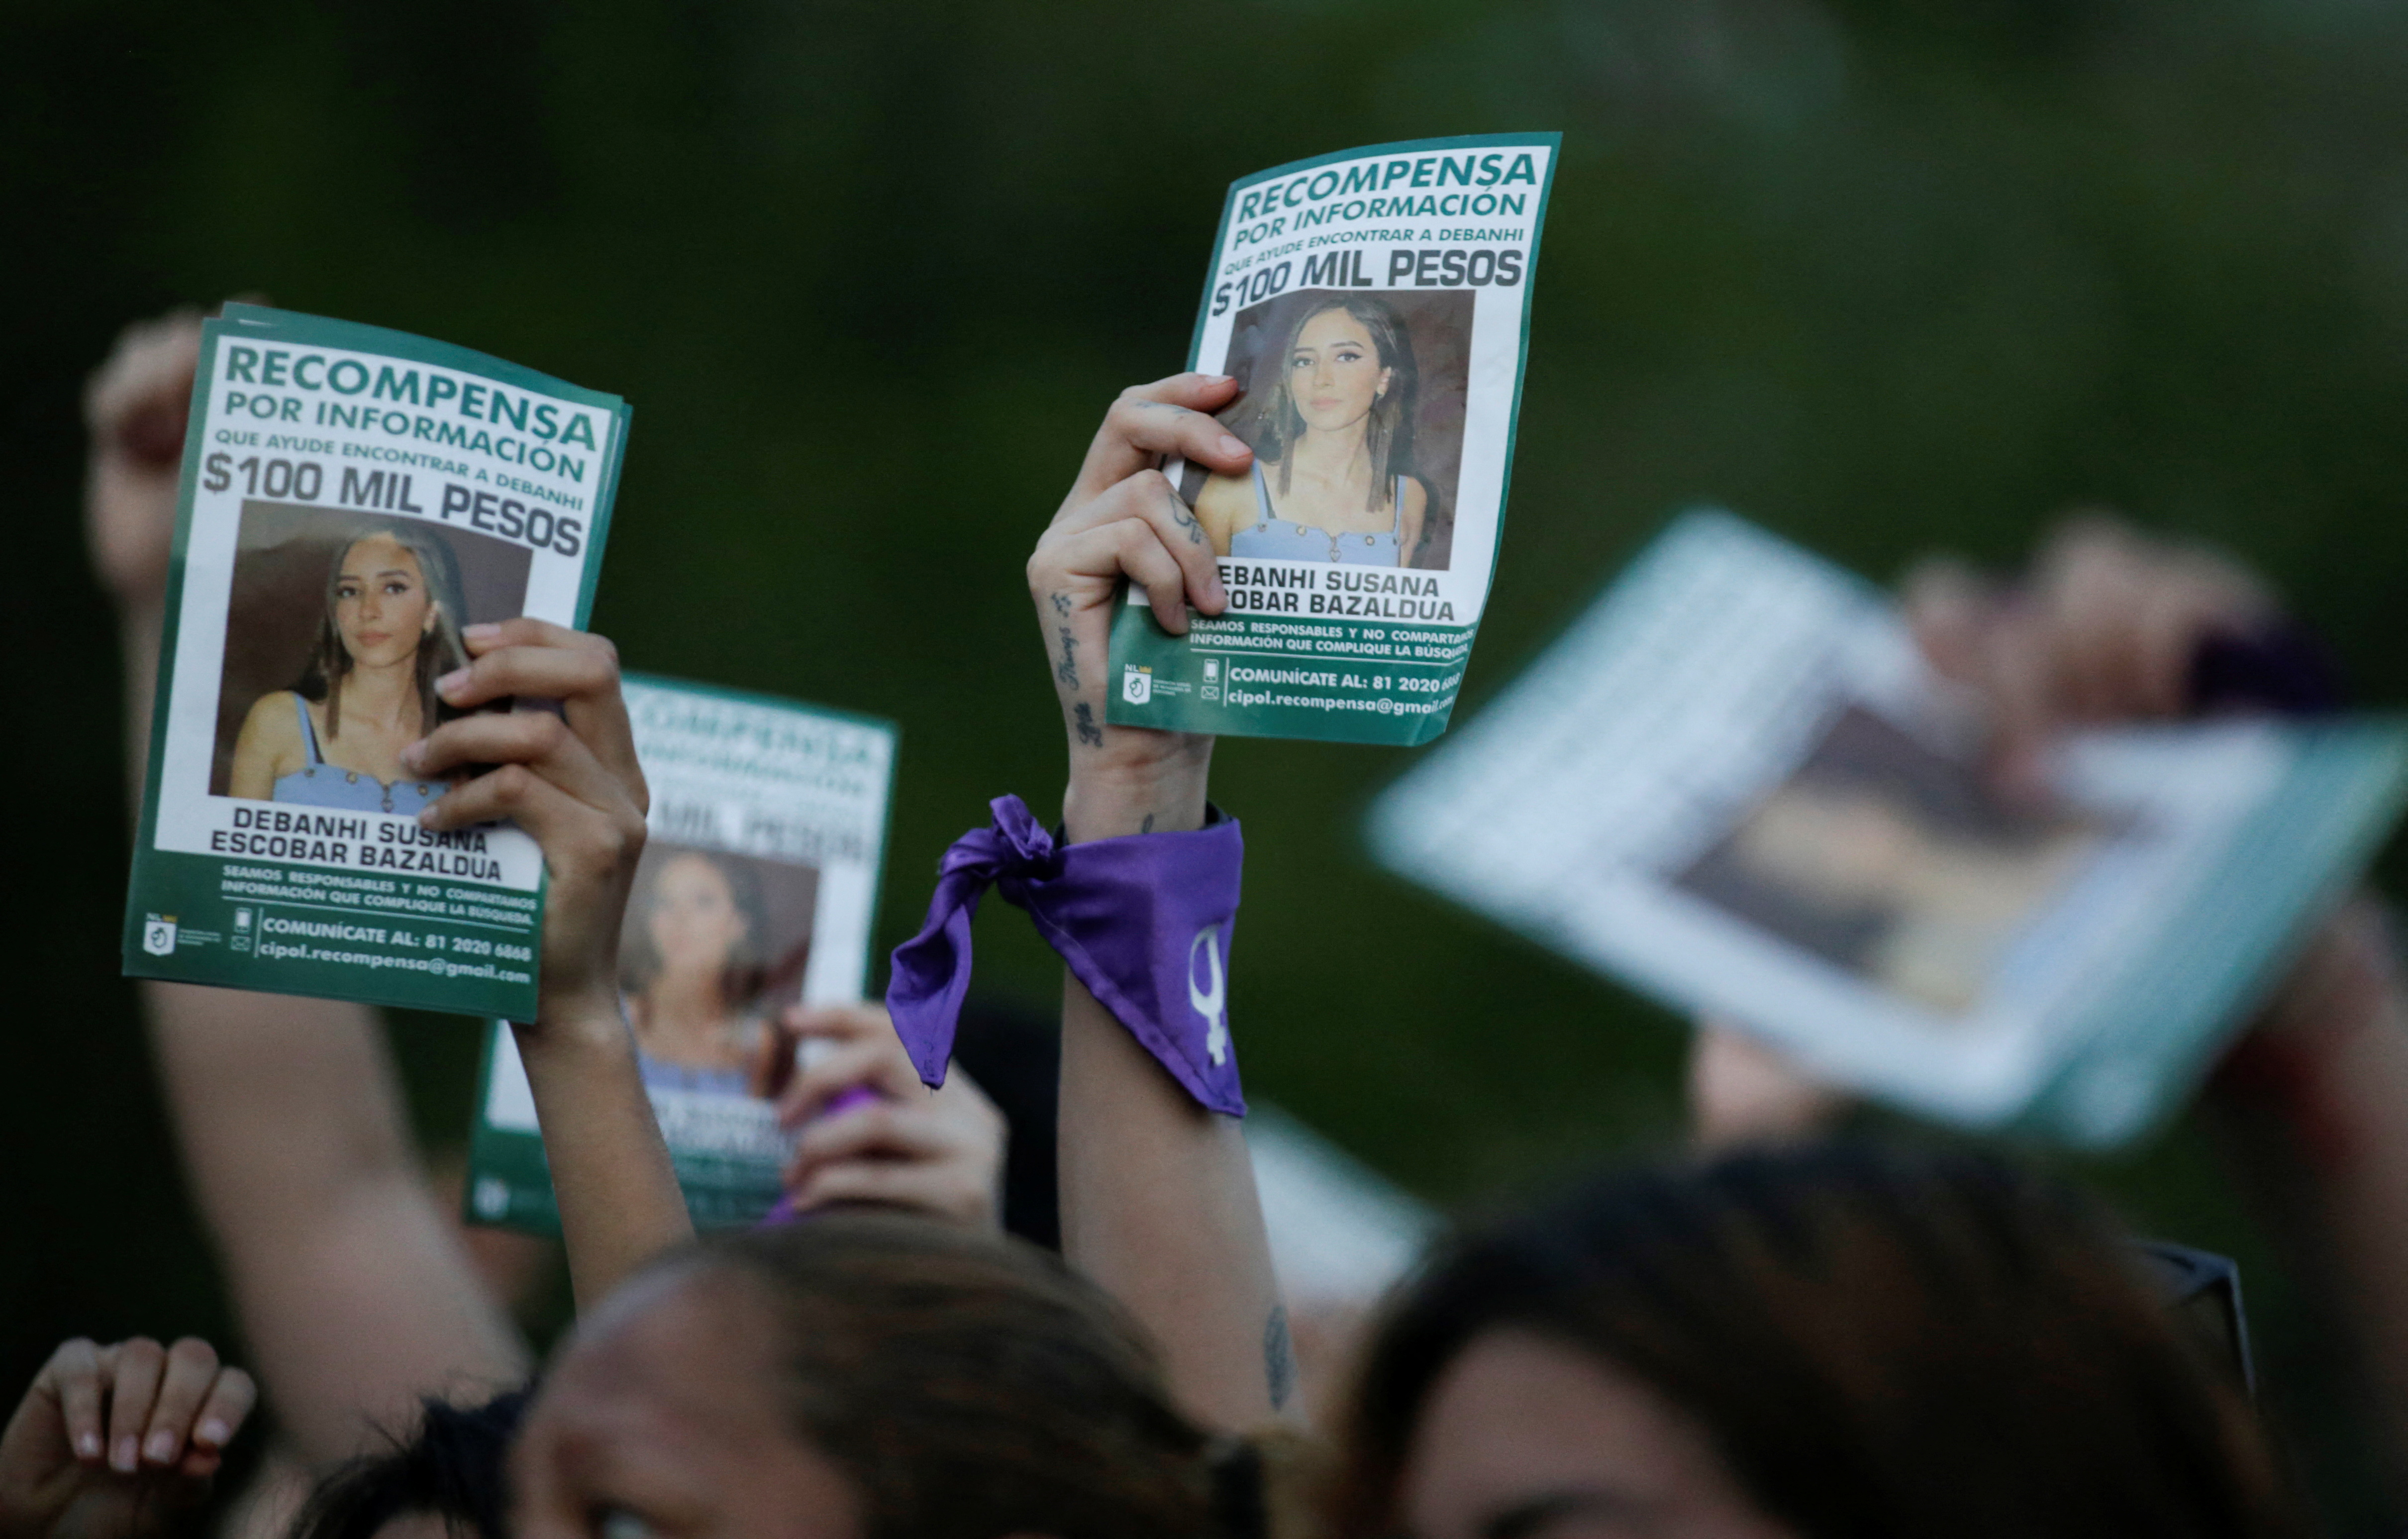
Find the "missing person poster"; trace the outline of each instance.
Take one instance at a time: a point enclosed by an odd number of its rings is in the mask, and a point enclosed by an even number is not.
[[[2171,1113],[2398,818],[2408,776],[2408,726],[2394,719],[2235,719],[2078,733],[2056,750],[2047,803],[2010,802],[1994,793],[1974,704],[1928,671],[1891,599],[1870,584],[1727,514],[1698,512],[1677,522],[1508,691],[1375,803],[1369,833],[1382,863],[1686,1012],[1723,1017],[1760,1034],[1820,1078],[1974,1129],[2014,1127],[2090,1147],[2128,1142]]]
[[[1220,419],[1256,453],[1250,473],[1226,477],[1175,461],[1166,468],[1215,551],[1231,603],[1219,618],[1191,614],[1186,637],[1164,631],[1134,584],[1111,640],[1109,722],[1185,731],[1400,744],[1427,742],[1445,730],[1490,585],[1501,533],[1529,329],[1531,282],[1560,136],[1541,133],[1433,139],[1353,150],[1241,179],[1228,189],[1188,367],[1240,378],[1244,390]]]
[[[182,468],[167,615],[122,945],[127,974],[472,1014],[534,1014],[543,862],[531,837],[507,825],[438,834],[422,829],[415,815],[450,787],[409,775],[398,754],[453,712],[435,695],[435,681],[466,663],[465,627],[524,615],[581,626],[594,594],[628,424],[626,403],[477,352],[380,328],[235,303],[206,325]]]
[[[652,794],[648,837],[620,938],[623,1001],[638,1046],[642,1073],[695,1221],[703,1225],[751,1222],[776,1202],[790,1143],[776,1124],[773,1107],[796,1069],[798,1042],[780,1018],[793,1003],[848,1003],[865,997],[897,738],[890,723],[748,694],[630,674],[624,686],[639,761]],[[472,1137],[466,1210],[471,1222],[556,1234],[559,1222],[530,1090],[510,1028],[492,1022]]]

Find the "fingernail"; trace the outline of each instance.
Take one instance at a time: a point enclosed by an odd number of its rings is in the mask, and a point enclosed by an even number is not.
[[[416,820],[422,827],[433,827],[435,824],[435,808],[431,805],[421,810],[416,815]]]
[[[165,1463],[173,1460],[179,1450],[179,1440],[173,1432],[164,1431],[151,1433],[144,1446],[144,1456],[154,1463]]]
[[[1203,376],[1205,382],[1217,384],[1229,381],[1235,376],[1225,374],[1208,374]]]
[[[501,627],[497,623],[479,623],[464,627],[462,634],[465,640],[474,642],[483,642],[493,640],[498,637]]]
[[[96,1432],[85,1432],[77,1439],[76,1446],[78,1456],[82,1459],[94,1460],[101,1457],[103,1450],[103,1440]]]
[[[138,1440],[134,1434],[127,1434],[118,1439],[113,1446],[109,1462],[111,1467],[121,1473],[135,1473],[138,1464]]]
[[[212,1447],[222,1447],[231,1440],[233,1430],[221,1419],[211,1418],[200,1424],[194,1434],[194,1442]]]
[[[424,757],[425,742],[422,738],[406,745],[397,755],[404,767],[414,772],[418,770]]]
[[[1234,436],[1224,434],[1220,439],[1218,447],[1223,453],[1234,456],[1251,454],[1251,450],[1244,442]]]
[[[464,668],[443,675],[436,681],[435,687],[439,694],[448,696],[464,686],[470,676],[470,669]]]

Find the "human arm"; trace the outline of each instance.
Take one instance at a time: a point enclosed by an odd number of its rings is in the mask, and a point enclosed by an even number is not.
[[[62,1345],[40,1370],[0,1434],[0,1539],[129,1539],[157,1532],[205,1498],[224,1453],[253,1407],[255,1392],[248,1374],[222,1364],[208,1344],[189,1337],[165,1348],[144,1337],[104,1346],[80,1337]]]
[[[634,1038],[619,1000],[617,942],[646,833],[648,797],[621,690],[617,653],[607,640],[528,618],[465,628],[471,662],[436,683],[445,702],[464,712],[402,751],[410,772],[430,777],[493,766],[451,790],[419,815],[428,829],[450,830],[507,818],[534,837],[542,849],[547,877],[537,1020],[513,1026],[536,1108],[558,1203],[573,1292],[580,1311],[594,1306],[632,1272],[695,1233],[642,1078]],[[509,698],[558,701],[562,710],[480,711],[477,708]]]
[[[229,773],[228,796],[255,800],[273,799],[276,780],[298,767],[303,756],[301,740],[295,711],[296,697],[289,691],[273,691],[261,697],[251,708],[238,733]]]
[[[2361,893],[2321,919],[2301,954],[2210,1082],[2205,1106],[2242,1187],[2283,1241],[2301,1286],[2322,1293],[2372,1392],[2396,1490],[2408,1494],[2408,1002],[2381,903]],[[2009,784],[2029,782],[2049,736],[2071,726],[2168,719],[2190,713],[2194,661],[2208,640],[2261,637],[2280,621],[2274,597],[2254,576],[2208,550],[2157,540],[2095,519],[2067,526],[2042,547],[2025,583],[2009,595],[1957,568],[1929,565],[1909,583],[1909,611],[1927,654],[1942,670],[1976,689],[2003,723],[1997,757]]]
[[[1255,1425],[1283,1406],[1293,1379],[1293,1360],[1243,1136],[1238,1121],[1201,1109],[1076,977],[1065,974],[1058,1141],[1059,1184],[1065,1257],[1120,1300],[1157,1340],[1175,1391],[1193,1416],[1223,1429]],[[1211,738],[1105,726],[1105,667],[1111,620],[1124,577],[1149,590],[1157,624],[1183,632],[1188,603],[1214,614],[1226,605],[1209,546],[1153,463],[1172,451],[1224,473],[1242,470],[1251,456],[1205,412],[1226,403],[1235,382],[1187,374],[1125,394],[1106,418],[1075,484],[1027,565],[1068,736],[1070,765],[1063,809],[1069,842],[1203,827]]]
[[[527,1355],[509,1323],[482,1287],[451,1224],[436,1203],[408,1133],[394,1066],[373,1014],[355,1003],[150,982],[139,985],[165,1098],[190,1183],[221,1259],[246,1338],[283,1432],[310,1463],[352,1457],[415,1409],[419,1396],[460,1384],[494,1388],[524,1374]],[[96,572],[116,603],[122,641],[132,797],[139,803],[165,606],[185,417],[199,347],[199,316],[182,312],[129,329],[85,395],[91,446],[85,525]]]
[[[2211,1080],[2208,1108],[2243,1186],[2313,1288],[2321,1288],[2337,1310],[2371,1394],[2395,1490],[2408,1496],[2408,987],[2403,987],[2392,916],[2377,899],[2360,894],[2324,924],[2260,1017]]]
[[[2241,1190],[2279,1238],[2291,1285],[2320,1302],[2362,1380],[2395,1490],[2408,1495],[2408,1004],[2381,904],[2360,894],[2320,919],[2298,959],[2209,1081],[2202,1106]],[[1928,662],[1978,698],[1996,729],[1990,758],[1999,787],[2012,797],[2040,797],[2050,743],[2071,727],[2177,719],[2192,713],[2196,662],[2208,641],[2260,639],[2280,629],[2280,609],[2261,582],[2216,554],[2092,519],[2066,525],[2044,543],[2020,582],[2006,585],[1950,561],[1925,562],[1906,582],[1906,613]],[[1690,1059],[1693,1125],[1700,1143],[1785,1137],[1828,1126],[1850,1101],[1767,1046],[1702,1023]]]
[[[1849,1095],[1816,1080],[1775,1048],[1725,1019],[1708,1016],[1695,1022],[1687,1065],[1686,1086],[1692,1140],[1703,1150],[1719,1150],[1746,1144],[1784,1143],[1812,1137],[1825,1131],[1853,1105]]]
[[[994,1231],[1001,1227],[1000,1186],[1008,1131],[1003,1115],[968,1074],[955,1065],[941,1087],[932,1090],[921,1082],[885,1011],[875,1004],[790,1010],[785,1023],[798,1037],[828,1046],[788,1086],[780,1100],[780,1121],[801,1133],[783,1174],[783,1186],[797,1212],[848,1204],[910,1210]],[[829,1111],[839,1099],[865,1087],[877,1098]]]
[[[1398,565],[1410,566],[1421,549],[1426,535],[1428,496],[1426,489],[1417,477],[1406,476],[1400,478],[1400,505],[1398,509]]]

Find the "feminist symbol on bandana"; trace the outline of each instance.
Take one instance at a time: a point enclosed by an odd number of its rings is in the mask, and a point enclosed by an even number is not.
[[[1219,925],[1212,925],[1200,928],[1191,943],[1187,971],[1191,1007],[1209,1023],[1206,1048],[1212,1065],[1218,1066],[1226,1063],[1229,1037],[1226,1015],[1226,982],[1218,948]],[[1203,949],[1209,965],[1210,985],[1199,988],[1196,981],[1196,953]]]

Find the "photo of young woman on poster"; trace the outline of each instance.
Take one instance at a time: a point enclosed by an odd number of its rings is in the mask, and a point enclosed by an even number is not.
[[[1998,799],[1973,766],[1943,755],[1864,706],[1851,704],[1839,712],[1807,757],[1674,880],[1678,887],[1929,1013],[1957,1018],[1977,1010],[2045,911],[2095,859],[2114,827],[2095,813],[2013,806]]]
[[[1197,496],[1195,511],[1217,552],[1226,555],[1392,567],[1409,566],[1421,546],[1431,494],[1416,471],[1414,453],[1420,379],[1410,328],[1387,302],[1372,295],[1334,293],[1298,309],[1263,402],[1254,409],[1255,462],[1247,477],[1212,475]]]
[[[338,550],[327,574],[319,635],[295,684],[262,695],[248,711],[235,746],[228,793],[234,797],[316,807],[413,815],[449,788],[444,782],[410,778],[400,762],[399,753],[451,714],[436,695],[435,681],[468,662],[460,633],[464,608],[459,573],[451,548],[429,530],[392,521],[372,525]]]
[[[711,851],[656,843],[643,856],[623,931],[623,989],[646,1085],[651,1088],[763,1096],[776,1092],[793,1045],[763,1003],[774,982],[798,983],[809,942],[813,872],[790,868],[780,873],[790,887],[798,875],[809,885],[773,903],[753,861]],[[780,929],[792,933],[790,943],[779,944]]]

